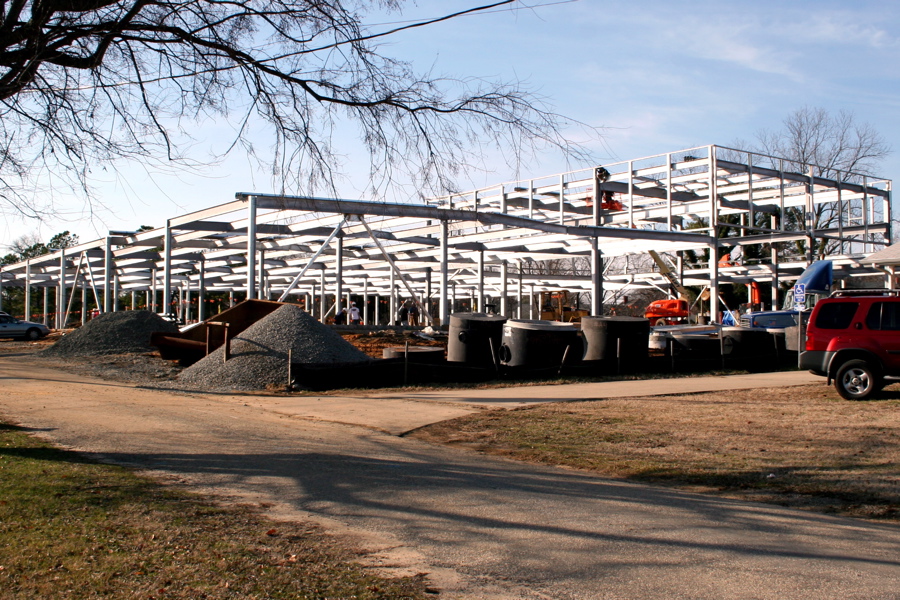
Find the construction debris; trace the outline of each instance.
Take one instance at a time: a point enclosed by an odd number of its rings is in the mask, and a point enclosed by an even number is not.
[[[224,346],[218,349],[182,372],[179,381],[190,386],[208,390],[257,390],[275,387],[283,388],[287,382],[288,351],[291,350],[293,362],[312,364],[364,362],[370,359],[327,326],[320,323],[295,305],[285,305],[249,327],[230,342],[230,359],[224,360]]]
[[[42,352],[44,356],[55,357],[104,355],[151,351],[150,337],[153,332],[178,332],[177,326],[163,319],[153,312],[143,310],[113,312],[102,314],[89,321],[83,326],[60,338],[56,344]]]

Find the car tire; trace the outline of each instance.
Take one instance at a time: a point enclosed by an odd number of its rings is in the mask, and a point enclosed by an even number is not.
[[[834,382],[835,388],[841,397],[848,400],[863,400],[867,399],[880,390],[883,385],[880,374],[866,360],[849,360],[841,365],[837,372]]]
[[[41,332],[37,329],[33,328],[27,330],[25,335],[25,339],[31,341],[35,341],[41,338]]]

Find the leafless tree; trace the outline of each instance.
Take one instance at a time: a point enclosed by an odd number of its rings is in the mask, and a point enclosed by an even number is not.
[[[416,73],[410,64],[383,55],[379,43],[401,31],[513,3],[517,0],[503,0],[434,19],[383,29],[365,24],[374,11],[399,11],[404,0],[1,0],[0,11],[0,209],[38,218],[51,207],[37,198],[62,183],[89,198],[92,170],[105,168],[121,158],[189,166],[195,161],[190,134],[196,124],[210,118],[233,125],[236,134],[221,154],[240,146],[268,167],[281,191],[333,190],[343,150],[333,146],[333,130],[344,121],[354,122],[370,159],[372,191],[382,191],[404,178],[424,193],[441,193],[452,187],[454,176],[481,152],[486,140],[501,150],[513,166],[536,150],[555,147],[583,160],[582,147],[571,143],[561,132],[566,121],[521,82],[505,83]],[[262,123],[273,142],[264,152],[252,145]]]
[[[785,118],[779,130],[761,130],[757,135],[758,147],[763,153],[789,159],[791,169],[805,174],[811,165],[816,176],[835,179],[839,175],[846,180],[858,179],[862,175],[873,175],[880,163],[891,151],[890,146],[882,135],[870,124],[858,122],[853,113],[841,110],[836,115],[822,108],[802,107]]]
[[[842,111],[834,114],[822,108],[804,107],[793,112],[785,118],[780,129],[758,131],[755,144],[739,144],[744,149],[786,159],[783,169],[805,174],[812,172],[814,176],[845,181],[858,182],[865,176],[873,176],[884,158],[890,154],[891,146],[872,124],[859,122],[852,112]],[[814,229],[835,227],[839,219],[845,219],[860,211],[860,207],[831,203],[817,205],[813,220]],[[805,230],[803,209],[789,209],[784,216],[787,229]],[[838,243],[832,240],[818,240],[813,252],[821,257],[836,251]],[[801,241],[796,246],[795,251],[802,255],[807,252],[806,243]]]

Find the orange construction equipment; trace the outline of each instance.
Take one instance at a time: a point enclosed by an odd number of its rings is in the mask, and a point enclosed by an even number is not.
[[[651,325],[671,325],[687,321],[690,315],[690,308],[686,299],[665,299],[651,302],[645,312],[645,317],[650,320]]]

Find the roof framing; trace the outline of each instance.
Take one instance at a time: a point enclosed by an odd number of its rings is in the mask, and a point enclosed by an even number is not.
[[[859,259],[889,244],[891,233],[891,181],[852,173],[828,172],[813,165],[795,165],[789,160],[710,145],[547,176],[501,183],[482,189],[409,203],[389,203],[240,192],[229,202],[168,219],[164,226],[142,232],[113,232],[103,238],[1,268],[2,286],[99,286],[107,299],[120,292],[152,290],[170,294],[179,287],[205,291],[243,291],[250,297],[280,295],[306,266],[292,293],[353,291],[387,295],[403,276],[424,295],[431,289],[432,274],[439,274],[442,307],[452,286],[471,292],[522,286],[530,292],[565,289],[584,290],[601,297],[606,290],[633,287],[663,287],[668,283],[653,267],[639,272],[609,268],[616,258],[650,251],[718,256],[720,246],[785,246],[798,241],[829,240],[840,273],[850,276],[873,270]],[[761,281],[776,282],[796,276],[813,256],[782,260],[773,252],[771,261],[719,269],[716,259],[687,268],[684,281],[717,289],[719,283]],[[585,258],[592,267],[583,273],[542,274],[539,262]],[[399,268],[394,275],[366,224]],[[321,249],[325,239],[346,219],[331,246]],[[723,225],[740,235],[718,238]],[[83,264],[81,275],[75,272],[79,258]],[[105,299],[106,311],[115,306]]]

